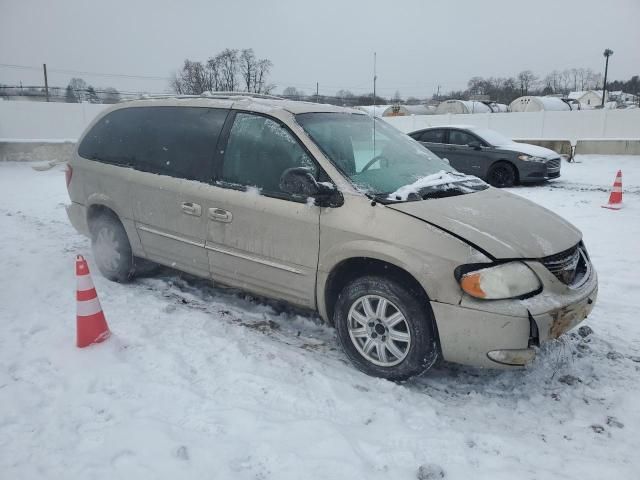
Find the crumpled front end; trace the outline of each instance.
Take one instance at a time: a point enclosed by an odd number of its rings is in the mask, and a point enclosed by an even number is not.
[[[546,341],[556,339],[583,321],[590,313],[595,305],[598,289],[597,276],[582,242],[567,250],[538,260],[523,261],[536,273],[542,284],[542,291],[528,299],[485,300],[477,299],[465,294],[459,305],[445,305],[432,302],[438,328],[443,356],[448,361],[487,367],[505,367],[524,366],[535,358],[536,348]]]

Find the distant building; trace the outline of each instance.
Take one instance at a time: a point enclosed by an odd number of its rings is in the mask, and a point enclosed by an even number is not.
[[[599,107],[602,103],[602,90],[588,90],[586,91],[578,91],[570,92],[567,97],[569,99],[578,101],[582,107],[591,108]],[[605,102],[609,101],[608,100],[608,92],[605,96]]]
[[[357,106],[355,108],[363,111],[373,116],[380,117],[407,116],[412,115],[430,115],[435,113],[435,108],[423,105],[378,105],[374,106],[368,105],[370,106]]]
[[[509,109],[508,105],[500,103],[494,102],[488,102],[485,104],[487,104],[493,113],[504,113],[509,111]]]
[[[431,115],[435,114],[436,107],[429,105],[403,105],[403,108],[411,115]]]
[[[483,103],[478,101],[456,100],[446,100],[438,105],[435,112],[437,114],[468,114],[487,113],[491,113],[492,111],[490,107]]]
[[[638,96],[630,93],[626,93],[620,90],[621,91],[614,91],[608,92],[609,96],[609,101],[617,102],[616,103],[618,107],[638,106]]]
[[[548,96],[525,96],[515,99],[509,106],[509,110],[512,112],[526,112],[549,111],[571,111],[572,107],[560,98]]]

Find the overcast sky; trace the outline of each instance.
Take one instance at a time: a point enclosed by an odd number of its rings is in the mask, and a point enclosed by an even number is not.
[[[311,93],[319,83],[321,94],[331,95],[342,88],[361,94],[372,90],[373,51],[378,53],[378,93],[390,96],[398,89],[403,96],[431,96],[441,84],[441,91],[464,89],[471,76],[514,76],[521,70],[530,69],[542,76],[555,69],[582,67],[603,71],[603,49],[610,48],[615,52],[610,61],[609,79],[627,79],[640,72],[640,0],[540,0],[523,2],[515,0],[380,0],[370,1],[324,0],[308,2],[302,0],[264,1],[232,0],[221,2],[213,0],[104,0],[100,2],[83,0],[0,0],[0,64],[40,67],[43,62],[48,64],[50,85],[66,86],[71,76],[79,76],[97,87],[113,86],[122,90],[166,91],[170,74],[179,68],[185,58],[204,60],[225,48],[253,48],[259,57],[270,59],[274,65],[270,79],[280,90],[289,85]],[[43,84],[41,71],[0,66],[0,83]],[[60,73],[56,70],[143,76],[147,79]]]

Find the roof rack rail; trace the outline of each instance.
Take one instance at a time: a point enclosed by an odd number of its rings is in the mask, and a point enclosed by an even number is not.
[[[246,97],[253,98],[264,99],[285,100],[285,98],[278,96],[267,94],[247,92],[229,91],[220,91],[218,92],[205,92],[201,95],[207,97],[211,96],[214,97],[220,96],[223,97]]]
[[[173,98],[179,99],[186,98],[252,98],[261,99],[284,100],[286,98],[265,94],[248,92],[226,91],[218,91],[214,92],[204,92],[198,95],[178,94],[166,93],[168,94],[141,94],[138,98],[132,99],[124,99],[121,101],[126,101],[142,99],[150,99]]]

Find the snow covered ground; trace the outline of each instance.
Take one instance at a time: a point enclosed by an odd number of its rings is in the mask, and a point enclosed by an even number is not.
[[[312,317],[285,312],[235,292],[222,290],[169,271],[124,286],[106,281],[93,269],[94,280],[114,336],[108,342],[82,350],[75,348],[75,300],[74,255],[84,253],[93,267],[88,240],[76,234],[66,219],[64,205],[68,200],[62,167],[38,173],[28,164],[0,163],[0,478],[21,479],[115,478],[316,479],[415,479],[420,465],[424,479],[441,468],[447,479],[633,479],[640,469],[640,317],[640,157],[583,156],[571,164],[563,163],[563,178],[545,185],[514,188],[515,192],[556,211],[580,227],[601,280],[598,303],[587,323],[595,332],[585,338],[573,333],[544,348],[533,365],[522,371],[488,371],[443,364],[426,376],[400,385],[366,376],[353,369],[338,348],[334,331]],[[618,168],[623,169],[626,208],[618,212],[601,209]]]

